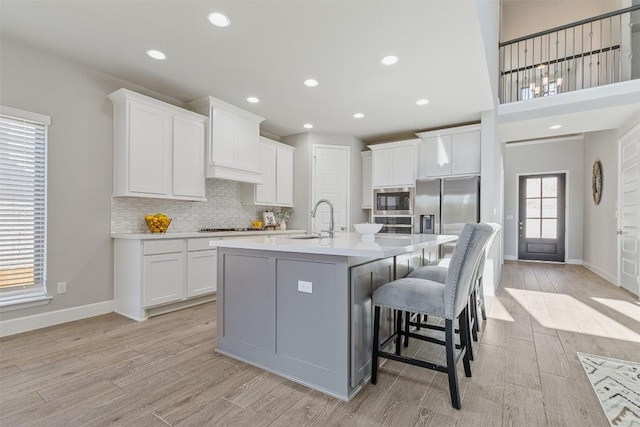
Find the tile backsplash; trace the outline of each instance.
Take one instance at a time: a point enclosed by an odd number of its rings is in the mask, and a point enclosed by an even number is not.
[[[262,214],[266,208],[262,206],[243,205],[241,201],[241,184],[237,182],[215,179],[206,179],[206,202],[195,202],[148,198],[128,197],[112,197],[111,202],[111,233],[137,233],[149,231],[143,219],[146,214],[164,213],[173,220],[168,231],[196,231],[202,228],[231,228],[250,227],[253,220],[262,220]]]

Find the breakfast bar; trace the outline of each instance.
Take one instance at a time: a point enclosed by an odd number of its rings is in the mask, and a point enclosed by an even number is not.
[[[304,235],[288,238],[268,236],[216,242],[218,248],[218,325],[217,348],[218,352],[261,368],[346,401],[356,394],[369,378],[371,367],[372,318],[371,295],[375,289],[392,280],[406,276],[410,271],[436,258],[439,245],[456,240],[458,236],[438,235],[377,235],[374,241],[363,241],[359,233],[345,233],[332,238],[320,238]],[[383,315],[380,340],[388,339],[393,329],[393,314],[388,310]]]

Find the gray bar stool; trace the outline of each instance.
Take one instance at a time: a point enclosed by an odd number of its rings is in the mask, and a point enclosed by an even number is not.
[[[372,300],[374,307],[374,322],[371,383],[377,384],[378,357],[390,359],[426,368],[448,373],[451,398],[453,407],[457,409],[461,407],[456,369],[456,364],[462,356],[466,376],[471,377],[471,367],[467,350],[470,344],[468,310],[468,299],[478,265],[487,241],[491,235],[493,228],[486,224],[469,223],[464,226],[453,253],[444,283],[416,278],[402,278],[383,285],[373,293]],[[401,355],[401,336],[413,338],[445,345],[446,351],[446,366]],[[445,341],[403,330],[402,325],[402,312],[416,313],[423,315],[436,316],[445,319]],[[395,347],[395,354],[383,351],[379,347],[380,307],[386,307],[396,310],[398,318],[396,331],[393,336],[396,340]],[[460,351],[456,356],[454,323],[458,319],[460,335]]]
[[[482,319],[487,320],[483,289],[483,279],[484,267],[487,254],[487,250],[491,245],[501,227],[499,224],[491,223],[486,223],[493,228],[491,235],[485,246],[474,281],[475,285],[471,290],[471,307],[470,312],[472,327],[472,334],[474,341],[477,341],[477,333],[479,330],[479,320],[477,314],[477,307],[480,306]],[[411,272],[407,277],[418,278],[444,283],[451,258],[444,258],[438,260],[432,264],[420,267]],[[410,324],[419,328],[422,324],[419,317],[416,323],[406,321],[407,328]]]

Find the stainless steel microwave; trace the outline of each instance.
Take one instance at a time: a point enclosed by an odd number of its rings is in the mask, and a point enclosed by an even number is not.
[[[405,187],[403,188],[396,188],[374,189],[373,206],[373,215],[413,215],[414,209],[414,187]]]

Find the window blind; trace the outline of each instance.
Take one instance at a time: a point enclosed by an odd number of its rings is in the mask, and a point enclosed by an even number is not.
[[[11,115],[0,114],[0,303],[15,300],[31,298],[46,295],[46,154],[47,124]]]

